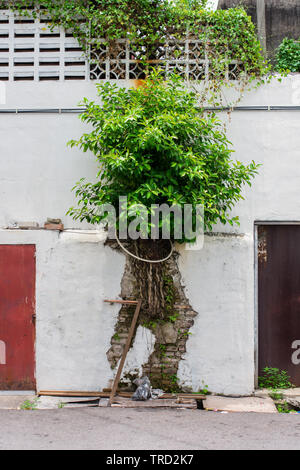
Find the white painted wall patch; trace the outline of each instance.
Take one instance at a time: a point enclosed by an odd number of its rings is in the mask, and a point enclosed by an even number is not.
[[[5,82],[0,82],[0,105],[5,104],[6,104],[6,86]]]
[[[4,341],[0,340],[0,365],[6,365],[6,345]]]

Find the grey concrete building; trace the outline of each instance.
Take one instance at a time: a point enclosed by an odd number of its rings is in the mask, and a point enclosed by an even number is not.
[[[300,36],[300,0],[219,0],[218,8],[225,9],[243,5],[256,25],[258,21],[257,6],[262,9],[265,4],[265,19],[266,45],[268,56],[273,58],[276,49],[284,38],[286,37],[298,39]]]

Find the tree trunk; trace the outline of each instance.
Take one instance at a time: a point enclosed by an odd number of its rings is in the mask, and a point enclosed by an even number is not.
[[[162,263],[154,264],[139,261],[126,254],[126,266],[122,281],[122,298],[128,300],[141,298],[143,302],[137,327],[142,326],[149,329],[155,336],[155,344],[147,362],[142,367],[142,373],[149,376],[152,386],[168,391],[177,391],[181,390],[177,375],[180,362],[186,351],[186,344],[190,334],[190,329],[194,323],[194,317],[198,314],[191,307],[185,295],[177,262],[178,255],[175,251],[168,261]],[[107,353],[108,360],[114,370],[121,357],[133,314],[133,308],[125,305],[120,310],[114,334],[111,340],[111,346]],[[126,242],[126,248],[137,256],[146,259],[161,259],[166,257],[170,250],[170,241],[139,240]],[[130,389],[132,382],[138,375],[138,371],[131,371],[128,376],[124,375],[120,385]],[[107,243],[114,249],[119,249],[118,245],[111,242]]]

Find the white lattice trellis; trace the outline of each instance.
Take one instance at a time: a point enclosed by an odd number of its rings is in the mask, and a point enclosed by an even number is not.
[[[52,32],[47,25],[47,19],[31,19],[27,17],[19,17],[8,11],[0,11],[0,79],[9,81],[28,80],[40,81],[45,80],[58,80],[79,79],[86,80],[89,76],[89,71],[88,62],[77,42],[71,35],[66,34],[63,29],[55,28]]]
[[[119,40],[113,46],[109,46],[103,41],[97,41],[88,58],[83,52],[76,39],[61,28],[49,29],[46,18],[33,19],[26,17],[20,17],[9,11],[1,10],[0,15],[0,80],[11,81],[30,80],[34,81],[53,80],[63,81],[68,80],[127,80],[144,78],[145,68],[141,61],[141,55],[144,51],[136,52],[127,40]],[[164,44],[159,44],[151,50],[151,55],[150,65],[158,66],[166,70],[166,73],[174,71],[187,80],[208,80],[211,76],[203,42],[189,39],[184,41],[175,41]],[[237,63],[232,63],[227,72],[227,78],[235,80],[240,71]]]

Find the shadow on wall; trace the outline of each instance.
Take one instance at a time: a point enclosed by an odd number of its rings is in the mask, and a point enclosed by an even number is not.
[[[274,57],[276,49],[285,37],[297,39],[300,37],[300,0],[259,0],[261,1],[265,1],[266,11],[265,9],[266,21],[267,53],[271,59]],[[218,8],[225,9],[243,5],[255,24],[257,24],[257,0],[219,0]]]

